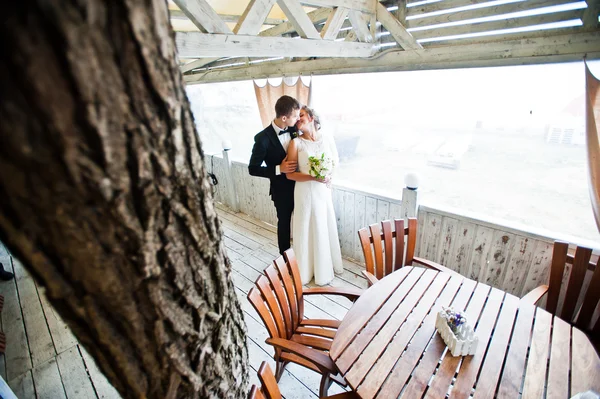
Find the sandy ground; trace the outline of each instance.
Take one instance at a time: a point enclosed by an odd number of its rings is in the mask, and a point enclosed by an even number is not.
[[[596,228],[589,199],[585,155],[585,147],[546,143],[543,131],[533,134],[522,131],[513,131],[474,129],[470,132],[437,131],[419,132],[414,130],[402,132],[384,127],[362,127],[355,126],[356,131],[362,131],[355,154],[351,150],[344,153],[337,178],[400,197],[403,185],[403,176],[408,171],[415,171],[421,176],[421,184],[419,190],[421,203],[456,208],[510,222],[543,229],[594,241],[600,246],[600,235]],[[441,147],[456,153],[456,159],[460,159],[460,167],[453,169],[431,165],[432,154]],[[342,137],[353,136],[351,132],[337,134]]]

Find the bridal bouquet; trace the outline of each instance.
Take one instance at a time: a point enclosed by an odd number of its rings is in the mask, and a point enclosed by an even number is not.
[[[309,163],[309,174],[314,177],[318,179],[326,179],[331,176],[331,174],[335,165],[333,160],[322,153],[320,157],[311,156],[310,155],[308,159]]]

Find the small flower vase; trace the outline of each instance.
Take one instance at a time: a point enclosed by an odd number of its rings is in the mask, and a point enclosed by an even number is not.
[[[477,349],[478,339],[474,332],[473,328],[467,322],[455,328],[454,332],[448,322],[447,310],[442,310],[437,314],[436,323],[436,329],[440,334],[448,348],[452,356],[460,356],[473,355]]]

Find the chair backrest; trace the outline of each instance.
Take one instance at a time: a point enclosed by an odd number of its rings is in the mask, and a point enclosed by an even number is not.
[[[600,298],[600,273],[598,266],[598,259],[591,261],[592,252],[591,248],[577,247],[573,256],[568,251],[569,243],[556,241],[554,245],[546,305],[546,310],[553,314],[587,332],[591,332],[593,336],[600,337],[600,322],[596,321],[592,323],[593,317]],[[586,273],[590,275],[589,284],[585,290]],[[558,302],[562,296],[562,302]]]
[[[417,218],[408,218],[408,226],[406,227],[403,219],[389,220],[381,221],[381,227],[379,223],[360,229],[358,233],[365,260],[366,270],[379,279],[406,265],[411,265],[413,260],[416,242],[417,230]]]
[[[261,387],[259,388],[255,385],[252,386],[249,396],[249,399],[281,399],[282,396],[278,387],[276,379],[270,367],[266,361],[263,361],[258,371],[258,377],[261,383]]]
[[[259,276],[254,287],[248,292],[248,299],[263,321],[269,333],[271,338],[279,338],[290,339],[304,316],[304,306],[301,281],[295,256],[292,249],[288,249],[283,256],[278,257],[273,263],[264,270],[264,275]]]

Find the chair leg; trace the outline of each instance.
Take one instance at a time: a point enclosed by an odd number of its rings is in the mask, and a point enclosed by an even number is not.
[[[276,374],[275,372],[276,381],[279,382],[285,368],[289,362],[285,361],[281,361],[276,359]]]
[[[322,398],[326,397],[327,395],[328,390],[332,383],[329,373],[325,374],[324,374],[321,380],[319,393],[319,397]]]

